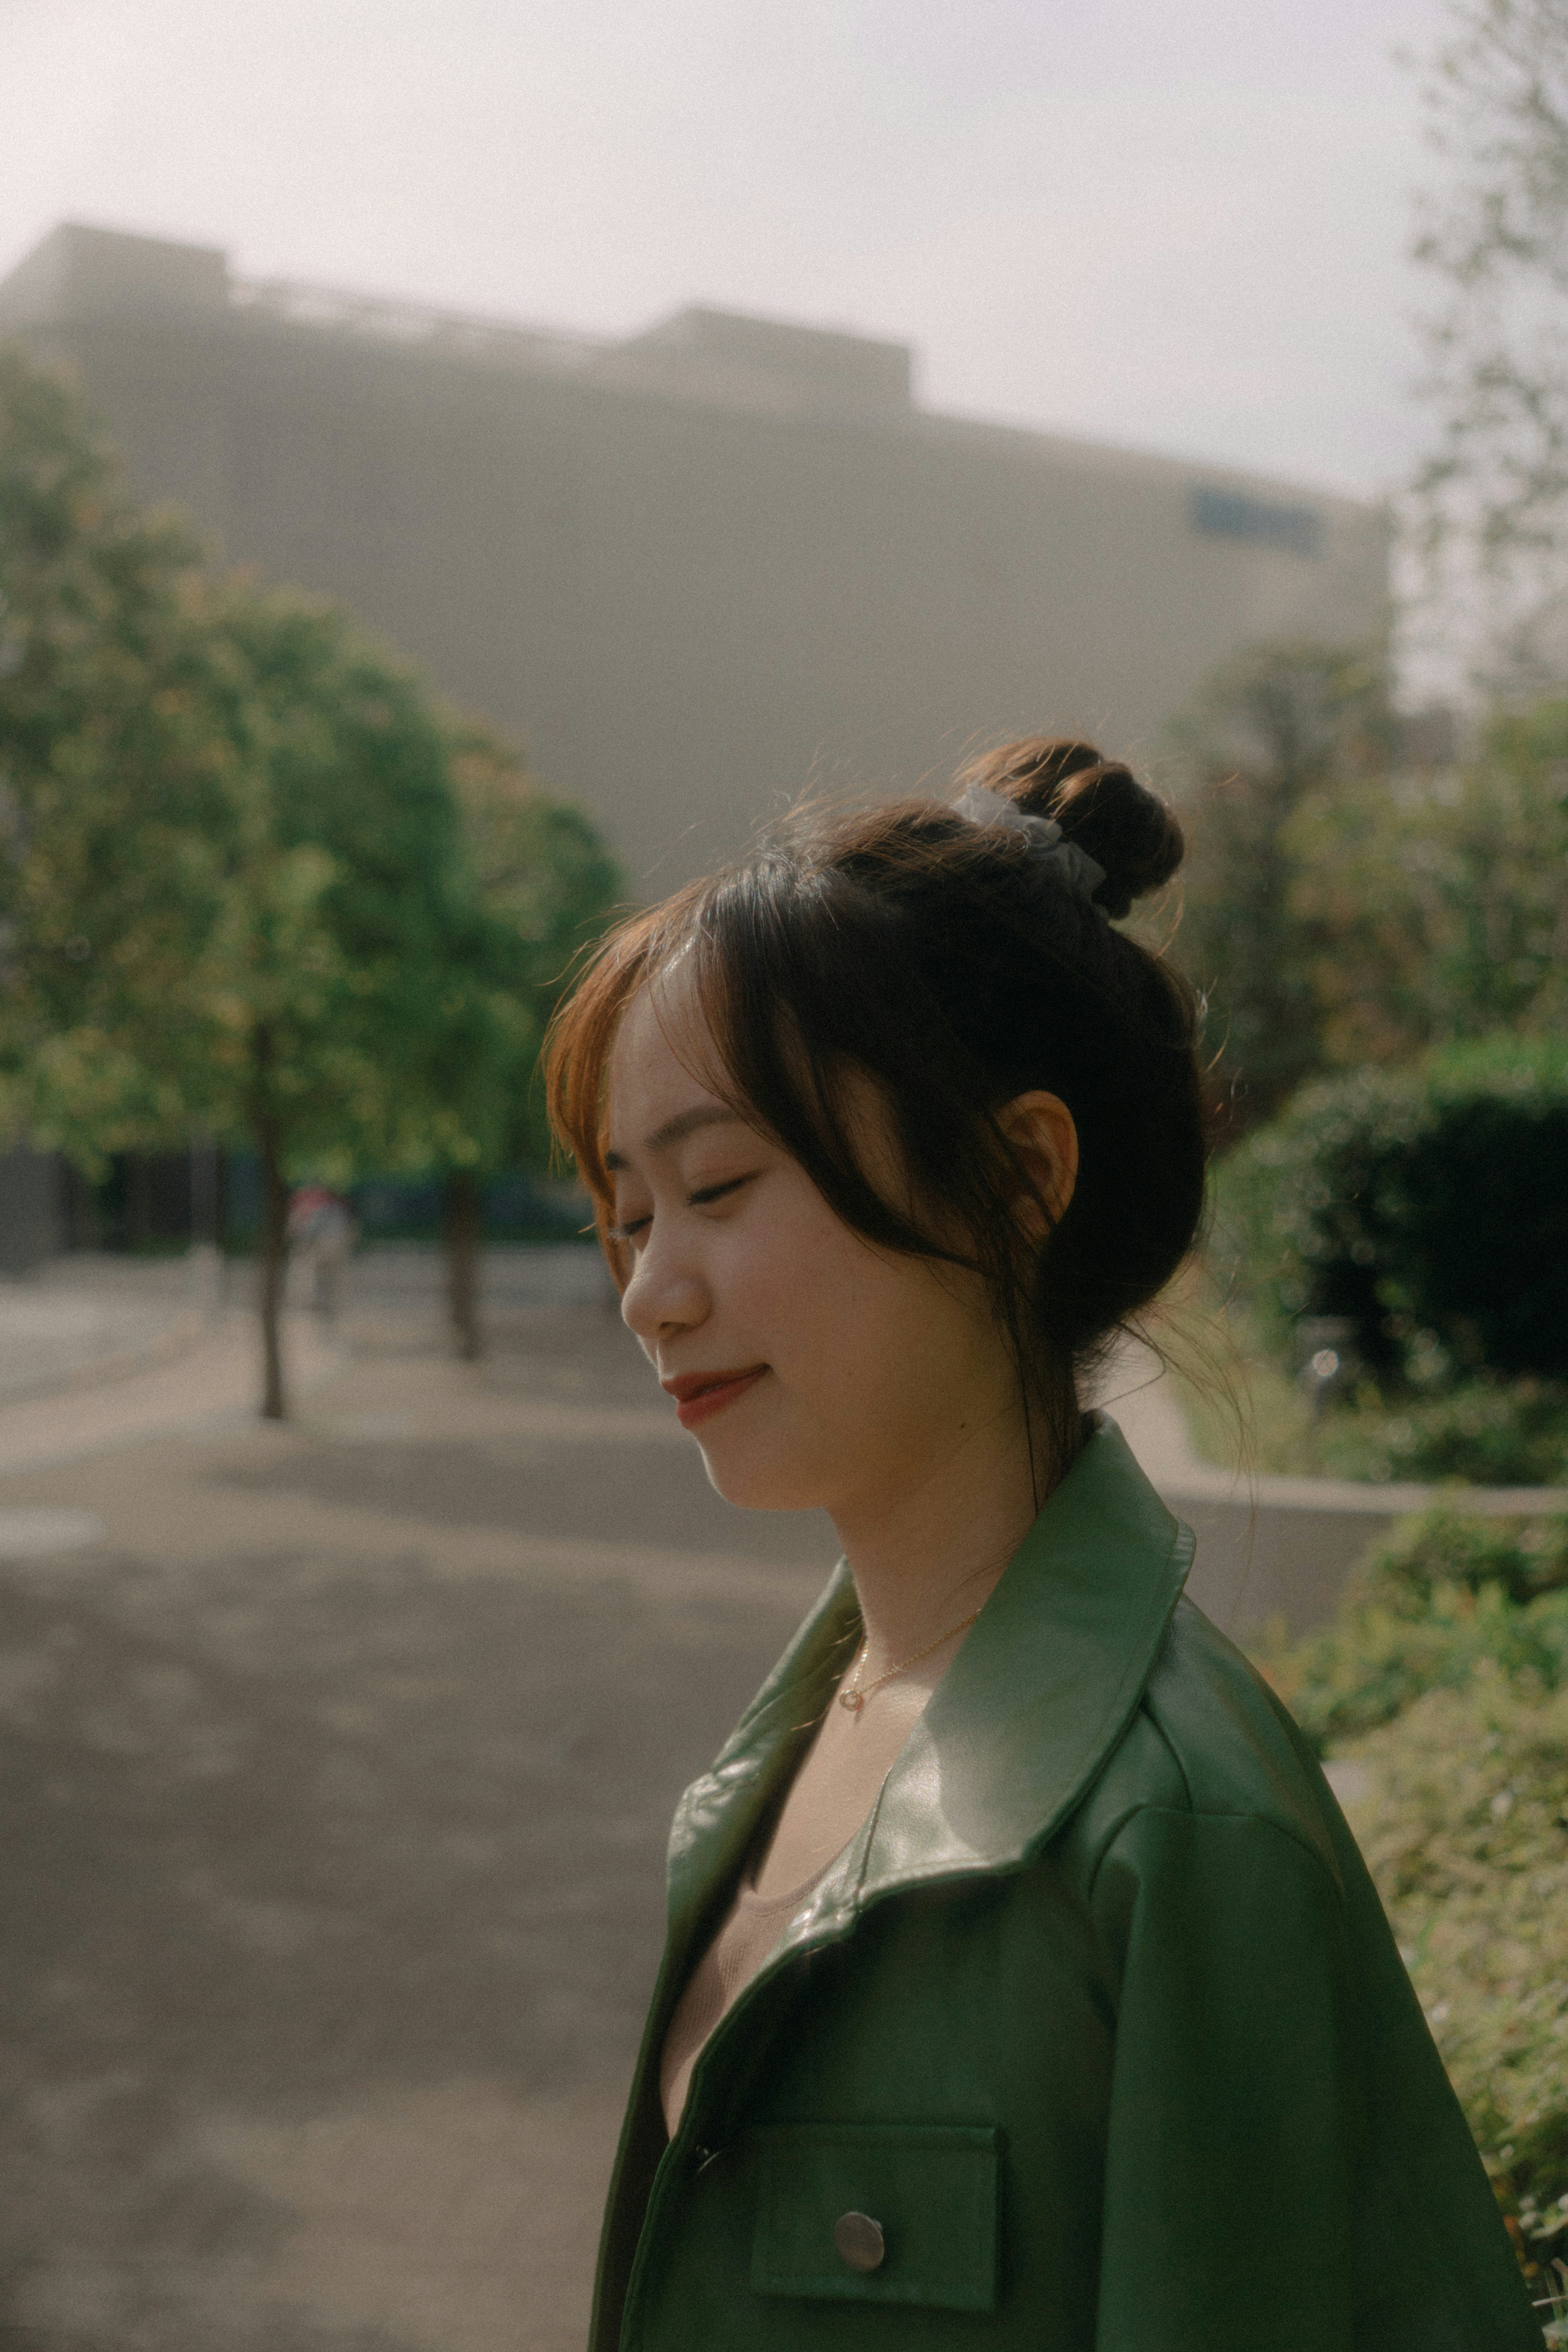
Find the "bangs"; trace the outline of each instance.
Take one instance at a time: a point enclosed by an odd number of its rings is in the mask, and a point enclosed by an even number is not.
[[[555,1140],[569,1153],[599,1213],[608,1202],[612,1190],[605,1160],[604,1127],[608,1063],[622,1016],[648,977],[666,962],[674,934],[686,927],[676,919],[676,904],[670,902],[620,925],[597,944],[570,995],[559,1005],[547,1029],[542,1055],[548,1113]]]

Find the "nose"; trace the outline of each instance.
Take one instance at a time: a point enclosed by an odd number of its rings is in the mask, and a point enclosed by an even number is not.
[[[706,1287],[689,1264],[684,1264],[670,1244],[661,1241],[656,1223],[653,1232],[639,1256],[621,1300],[622,1318],[651,1354],[659,1344],[701,1326],[710,1309]]]

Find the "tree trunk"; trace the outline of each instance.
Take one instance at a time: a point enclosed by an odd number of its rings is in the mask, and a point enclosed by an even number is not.
[[[126,1241],[128,1250],[134,1253],[149,1248],[152,1239],[152,1200],[153,1169],[149,1154],[132,1150],[125,1159]]]
[[[478,1176],[472,1169],[449,1171],[444,1187],[444,1216],[449,1309],[455,1350],[461,1360],[476,1361],[484,1355],[484,1339],[479,1299],[482,1230],[482,1202]]]
[[[212,1136],[197,1133],[189,1141],[191,1205],[189,1229],[192,1247],[222,1247],[222,1152]]]
[[[283,1173],[277,1138],[270,1126],[263,1125],[256,1137],[264,1185],[260,1241],[259,1298],[264,1359],[264,1396],[261,1409],[264,1419],[281,1421],[287,1416],[281,1347],[280,1322],[287,1267],[287,1228],[289,1192]]]

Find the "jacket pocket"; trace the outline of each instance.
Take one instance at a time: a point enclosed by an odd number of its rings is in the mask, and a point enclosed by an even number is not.
[[[758,2203],[750,2284],[761,2294],[988,2312],[997,2305],[1001,2135],[994,2128],[949,2126],[805,2125],[758,2131]]]

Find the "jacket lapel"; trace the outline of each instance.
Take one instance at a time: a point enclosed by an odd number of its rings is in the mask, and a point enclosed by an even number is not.
[[[1135,1713],[1190,1565],[1195,1539],[1160,1501],[1115,1424],[1101,1420],[1068,1476],[1047,1502],[890,1773],[877,1817],[862,1894],[951,1871],[1016,1866],[1054,1833],[1087,1790]]]
[[[1195,1539],[1161,1503],[1116,1425],[1100,1415],[1073,1468],[1046,1503],[891,1770],[872,1815],[786,1932],[779,1952],[843,1933],[864,1905],[897,1889],[948,1876],[1017,1867],[1054,1834],[1087,1791],[1135,1713],[1191,1562]]]
[[[668,1849],[669,1958],[677,1973],[685,1944],[706,1919],[716,1893],[731,1880],[767,1809],[791,1774],[861,1634],[861,1620],[852,1576],[841,1560],[818,1601],[712,1765],[685,1792],[676,1810]]]
[[[1135,1711],[1191,1561],[1195,1539],[1162,1504],[1114,1423],[1100,1413],[1072,1469],[1046,1503],[889,1774],[876,1807],[789,1929],[785,1948],[843,1931],[861,1905],[896,1888],[953,1874],[1015,1867],[1052,1836],[1088,1789]],[[860,1634],[861,1622],[852,1579],[843,1562],[711,1768],[689,1787],[678,1808],[670,1840],[668,1977],[678,1982],[688,1946],[733,1876],[759,1822],[794,1769]]]

